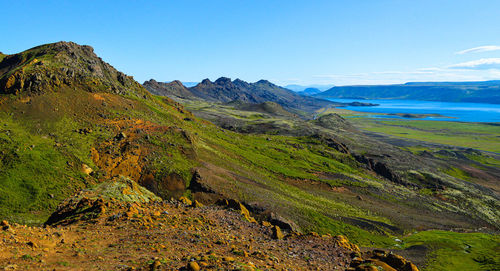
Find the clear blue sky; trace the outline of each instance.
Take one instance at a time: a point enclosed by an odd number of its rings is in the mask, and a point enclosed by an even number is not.
[[[409,81],[479,80],[500,79],[500,1],[465,0],[410,0],[281,1],[263,0],[191,1],[187,0],[171,1],[49,1],[0,0],[2,7],[2,23],[0,27],[0,51],[11,54],[45,43],[63,40],[91,45],[103,59],[141,82],[150,78],[160,81],[180,80],[185,81],[199,81],[205,78],[215,79],[221,76],[256,81],[263,78],[284,85],[293,83],[306,84],[362,84],[395,83]]]

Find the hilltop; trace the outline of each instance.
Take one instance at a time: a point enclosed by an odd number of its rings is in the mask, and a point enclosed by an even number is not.
[[[307,96],[311,96],[316,94],[321,93],[321,92],[322,91],[317,88],[307,88],[302,91],[298,92],[298,94]]]
[[[35,47],[18,54],[8,55],[4,56],[0,64],[0,87],[1,93],[8,94],[19,94],[23,92],[40,94],[65,88],[76,88],[94,92],[103,92],[119,94],[125,94],[146,95],[143,89],[133,78],[118,71],[95,54],[92,47],[88,46],[81,46],[71,42],[59,42],[51,44]]]

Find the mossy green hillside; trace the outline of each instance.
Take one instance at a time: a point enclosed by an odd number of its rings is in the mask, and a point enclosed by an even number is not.
[[[39,223],[44,221],[62,199],[86,186],[87,182],[84,175],[80,171],[80,164],[77,158],[64,152],[55,147],[56,141],[52,138],[31,133],[28,128],[13,120],[11,116],[2,112],[0,124],[0,151],[2,158],[0,169],[0,216],[9,220],[26,223]]]
[[[103,176],[99,174],[91,176],[82,173],[83,163],[95,171],[100,172],[91,157],[91,148],[98,146],[100,142],[112,140],[121,129],[113,123],[132,117],[122,112],[131,113],[126,108],[136,104],[137,110],[154,119],[159,117],[152,111],[148,111],[149,106],[140,104],[136,100],[117,96],[109,100],[107,104],[90,93],[76,89],[62,89],[55,93],[48,93],[43,95],[30,97],[4,95],[2,99],[0,125],[0,144],[2,163],[0,170],[1,193],[0,198],[0,216],[11,221],[27,223],[42,223],[62,199],[98,180]],[[181,134],[172,131],[164,137],[157,133],[152,133],[148,140],[143,141],[157,151],[150,156],[149,170],[168,174],[174,171],[188,180],[192,174],[193,160],[187,159],[178,146],[186,143]],[[176,114],[180,114],[177,110],[164,104],[163,114],[169,116],[163,120],[173,125]]]
[[[500,135],[500,126],[486,123],[469,123],[457,122],[435,121],[407,120],[403,121],[397,120],[380,120],[365,118],[356,118],[351,121],[362,129],[370,131],[409,139],[426,141],[429,142],[469,148],[500,153],[500,143],[497,136]]]
[[[409,248],[416,246],[425,246],[429,251],[427,257],[426,267],[422,270],[442,271],[447,270],[497,270],[500,265],[500,236],[495,234],[475,233],[458,233],[446,231],[423,231],[409,236],[403,239],[402,248]]]

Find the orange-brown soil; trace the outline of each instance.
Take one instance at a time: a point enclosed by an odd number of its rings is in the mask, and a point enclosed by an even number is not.
[[[102,208],[100,217],[90,220],[82,220],[66,226],[29,227],[21,225],[11,225],[8,230],[0,231],[0,268],[23,270],[149,270],[154,266],[159,270],[176,270],[187,267],[190,262],[196,262],[202,269],[221,270],[235,269],[250,270],[256,269],[271,270],[323,270],[344,269],[349,265],[351,251],[343,247],[336,238],[329,236],[290,236],[280,240],[272,238],[272,228],[248,222],[243,216],[233,211],[211,206],[194,208],[175,201],[135,205],[114,203]]]

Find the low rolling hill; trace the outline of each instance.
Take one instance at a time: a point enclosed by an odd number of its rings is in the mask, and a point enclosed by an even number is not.
[[[451,102],[471,102],[500,104],[500,81],[486,81],[482,82],[416,82],[393,85],[370,85],[348,86],[339,86],[333,87],[323,92],[313,95],[314,97],[323,98],[374,99],[398,99],[421,100]]]

